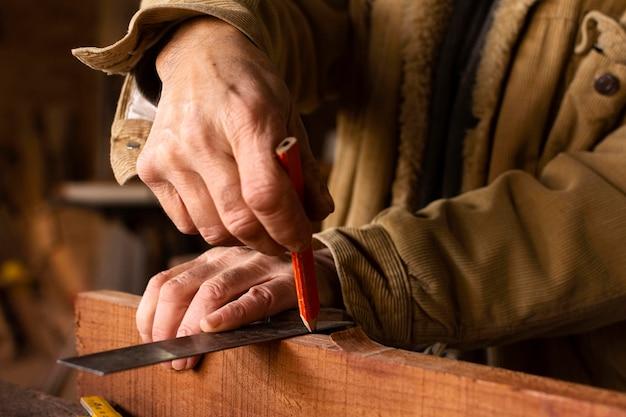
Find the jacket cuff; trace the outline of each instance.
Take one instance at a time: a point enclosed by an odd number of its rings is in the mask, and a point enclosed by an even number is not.
[[[393,243],[385,230],[377,224],[358,229],[352,228],[330,229],[314,236],[330,249],[336,265],[341,286],[344,303],[348,312],[371,338],[387,345],[402,347],[410,346],[412,338],[412,318],[409,280],[402,262],[394,248]]]
[[[127,35],[114,44],[103,48],[87,47],[75,49],[72,52],[80,61],[94,69],[103,71],[109,74],[126,74],[139,62],[145,52],[154,45],[174,26],[187,19],[198,16],[207,15],[218,18],[236,27],[261,49],[266,50],[266,43],[261,31],[259,23],[252,9],[242,1],[230,0],[205,0],[201,3],[195,2],[185,2],[175,3],[164,1],[140,9],[132,18]]]

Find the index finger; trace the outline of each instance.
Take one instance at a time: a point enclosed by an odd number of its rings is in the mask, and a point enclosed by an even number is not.
[[[298,251],[310,244],[312,232],[309,220],[287,174],[280,164],[275,153],[276,140],[267,138],[248,142],[250,148],[245,151],[240,149],[235,153],[241,181],[242,196],[252,211],[271,237],[278,243],[292,251]],[[279,142],[284,138],[279,138]]]
[[[177,336],[177,331],[188,307],[201,285],[224,266],[218,262],[208,262],[202,261],[192,267],[181,272],[169,280],[161,286],[156,307],[153,318],[152,337],[153,341],[158,341],[168,339]],[[179,337],[184,334],[178,334]]]
[[[146,343],[152,341],[152,330],[156,308],[161,288],[166,282],[181,273],[192,268],[201,261],[200,257],[194,259],[176,266],[160,273],[151,278],[147,285],[136,312],[136,321],[137,327],[143,342]]]

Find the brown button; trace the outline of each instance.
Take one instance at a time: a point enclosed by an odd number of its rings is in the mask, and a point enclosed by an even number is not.
[[[620,82],[617,77],[610,73],[607,73],[602,75],[595,80],[594,87],[599,94],[607,96],[611,96],[618,92],[620,88]]]

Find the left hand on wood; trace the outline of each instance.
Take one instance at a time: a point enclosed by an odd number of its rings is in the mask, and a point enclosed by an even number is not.
[[[291,261],[288,253],[278,257],[265,255],[245,247],[218,248],[210,250],[190,261],[156,275],[149,281],[137,311],[136,322],[143,342],[157,341],[199,333],[229,330],[270,316],[291,308],[295,308],[297,304]],[[327,283],[337,281],[334,265],[327,250],[316,253],[320,283],[320,301],[322,305],[336,304],[336,286]],[[192,368],[197,362],[198,357],[172,361],[172,368],[179,370]]]

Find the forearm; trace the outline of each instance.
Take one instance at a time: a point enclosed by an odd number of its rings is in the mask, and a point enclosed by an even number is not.
[[[351,312],[373,336],[384,342],[400,345],[416,345],[441,341],[463,347],[469,347],[508,342],[530,337],[581,332],[626,319],[626,254],[623,242],[626,235],[626,156],[624,128],[607,138],[596,151],[561,155],[549,163],[539,180],[521,172],[508,172],[489,186],[454,199],[438,201],[416,214],[395,208],[382,214],[367,228],[330,231],[319,236],[333,251],[338,266],[345,303]]]
[[[154,61],[158,53],[154,48],[160,49],[166,36],[195,17],[209,16],[227,23],[236,28],[269,57],[275,68],[287,83],[299,111],[310,111],[325,98],[335,93],[340,81],[336,73],[348,46],[349,36],[348,0],[253,1],[247,0],[209,0],[189,2],[166,0],[144,0],[140,9],[131,22],[128,35],[115,44],[105,48],[80,48],[73,52],[78,58],[91,67],[110,73],[125,73],[140,68],[138,76],[144,89],[157,89],[161,86],[154,70]],[[158,91],[147,91],[149,96],[158,97]]]

